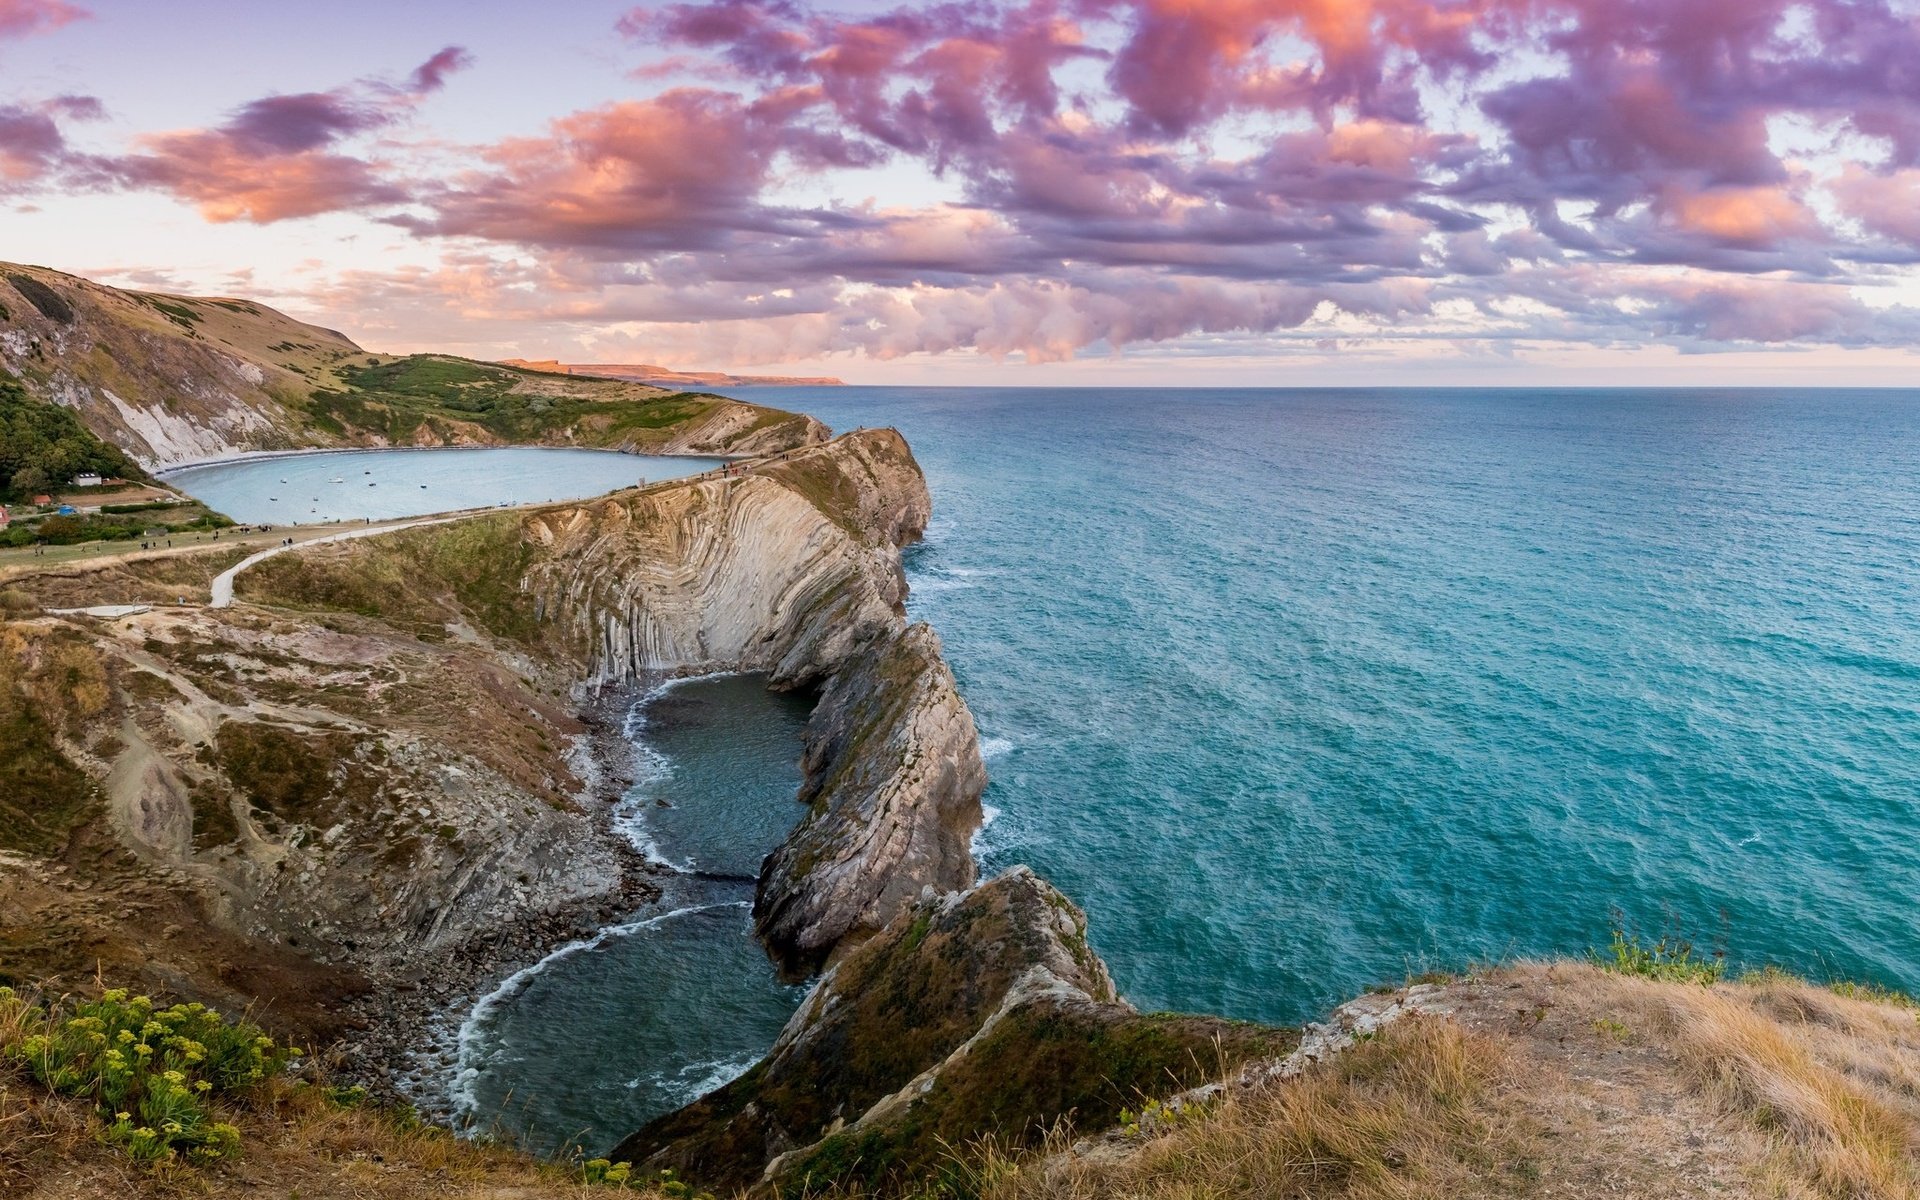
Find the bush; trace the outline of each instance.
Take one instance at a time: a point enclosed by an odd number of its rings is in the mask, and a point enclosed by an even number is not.
[[[1723,953],[1699,954],[1690,940],[1676,933],[1665,934],[1656,939],[1647,939],[1622,927],[1617,921],[1606,951],[1589,950],[1589,959],[1602,969],[1661,981],[1698,983],[1704,986],[1718,982],[1724,977],[1726,965]]]
[[[141,1163],[208,1163],[238,1156],[240,1145],[236,1126],[216,1119],[214,1101],[242,1099],[283,1070],[297,1050],[279,1045],[251,1024],[226,1020],[216,1011],[197,1003],[158,1008],[153,1000],[116,989],[65,1012],[60,1004],[37,1007],[6,988],[0,988],[0,1055],[16,1063],[49,1091],[90,1100],[107,1126],[104,1137]]]

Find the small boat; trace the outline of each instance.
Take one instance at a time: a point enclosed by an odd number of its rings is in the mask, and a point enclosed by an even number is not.
[[[277,502],[279,498],[275,497],[269,497],[270,502]]]
[[[344,479],[339,477],[333,477],[328,482],[332,484],[344,484]]]
[[[366,485],[370,487],[376,487],[378,482],[370,482]]]
[[[418,486],[423,490],[426,489],[428,485],[423,483]]]

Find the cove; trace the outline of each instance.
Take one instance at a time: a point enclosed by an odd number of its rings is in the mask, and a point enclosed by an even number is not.
[[[780,983],[751,929],[750,908],[759,862],[798,819],[799,753],[812,698],[769,692],[761,675],[726,675],[679,681],[652,689],[637,700],[626,725],[641,760],[640,776],[616,812],[620,829],[664,869],[662,897],[644,911],[513,976],[475,1007],[460,1031],[459,1062],[450,1099],[463,1126],[500,1134],[547,1156],[575,1146],[596,1155],[651,1118],[679,1107],[744,1071],[769,1048],[806,989]]]
[[[460,447],[456,448],[367,450],[257,457],[163,471],[166,481],[239,522],[284,525],[402,518],[463,509],[588,498],[631,486],[694,475],[722,464],[718,458],[631,455],[612,451],[542,447]]]

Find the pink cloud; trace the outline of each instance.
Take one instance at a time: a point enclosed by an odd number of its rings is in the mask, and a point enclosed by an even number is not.
[[[486,167],[459,178],[430,198],[436,214],[429,223],[407,222],[417,232],[549,246],[596,247],[612,250],[685,249],[714,243],[724,231],[742,226],[775,227],[778,217],[757,210],[754,202],[781,147],[782,126],[726,93],[680,88],[647,101],[626,101],[578,113],[554,122],[547,136],[509,139],[485,150]]]
[[[159,189],[198,206],[209,220],[266,222],[357,209],[424,239],[444,239],[453,266],[410,278],[392,293],[474,322],[647,322],[739,357],[966,350],[1039,359],[1190,336],[1260,336],[1298,328],[1329,309],[1384,328],[1472,310],[1509,337],[1664,338],[1685,346],[1809,339],[1892,342],[1915,333],[1903,311],[1860,306],[1847,287],[1920,250],[1920,24],[1893,0],[964,0],[840,11],[801,0],[714,0],[635,7],[617,29],[646,52],[641,93],[558,116],[537,133],[464,148],[435,142],[433,159],[400,166],[388,140],[470,58],[449,46],[400,79],[260,98],[207,127],[146,134],[118,159],[75,155],[60,125],[85,114],[38,105],[0,110],[0,174],[15,191],[80,180]],[[1841,172],[1784,158],[1781,119],[1872,154]],[[867,169],[925,176],[944,202],[898,208],[863,199]],[[519,255],[542,264],[503,288],[501,263]],[[694,72],[698,87],[646,83]]]
[[[1833,189],[1842,211],[1859,222],[1872,233],[1920,249],[1920,169],[1907,168],[1884,174],[1875,173],[1857,164],[1849,164]]]
[[[54,30],[92,15],[87,10],[64,0],[0,0],[0,37],[23,37]]]
[[[219,127],[144,135],[136,140],[136,151],[102,167],[127,186],[158,189],[196,206],[208,221],[269,223],[335,211],[395,205],[408,199],[407,189],[373,161],[337,150],[339,143],[398,124],[428,94],[442,87],[450,74],[471,64],[471,57],[460,47],[447,47],[413,70],[404,86],[372,81],[324,92],[271,95],[244,105]]]

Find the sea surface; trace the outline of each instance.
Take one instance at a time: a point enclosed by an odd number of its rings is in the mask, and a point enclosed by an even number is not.
[[[1920,392],[754,389],[742,397],[811,412],[839,429],[894,424],[906,433],[929,477],[937,511],[925,543],[909,552],[910,613],[936,626],[984,737],[992,819],[979,841],[987,871],[1028,862],[1088,911],[1093,942],[1134,1004],[1288,1023],[1311,1019],[1367,987],[1424,970],[1603,946],[1616,919],[1652,936],[1675,931],[1737,962],[1920,989],[1920,445]],[[656,694],[632,733],[664,766],[636,789],[627,829],[663,863],[741,881],[683,879],[660,908],[512,984],[469,1022],[467,1105],[550,1148],[588,1128],[593,1149],[742,1069],[769,1045],[800,993],[778,985],[747,931],[748,876],[793,820],[801,705],[739,678]]]
[[[468,508],[587,498],[634,485],[700,473],[719,465],[722,459],[628,455],[610,451],[538,447],[464,447],[460,448],[347,451],[242,459],[167,472],[166,481],[243,524],[302,524],[399,518]]]
[[[911,614],[934,624],[982,731],[990,775],[986,869],[1028,862],[1089,912],[1092,940],[1136,1005],[1284,1022],[1314,1018],[1368,985],[1478,961],[1583,951],[1607,942],[1613,912],[1650,936],[1672,928],[1738,962],[1920,988],[1920,391],[1385,391],[764,389],[741,394],[814,414],[838,429],[894,424],[906,434],[929,477],[936,513],[926,543],[910,555]]]

